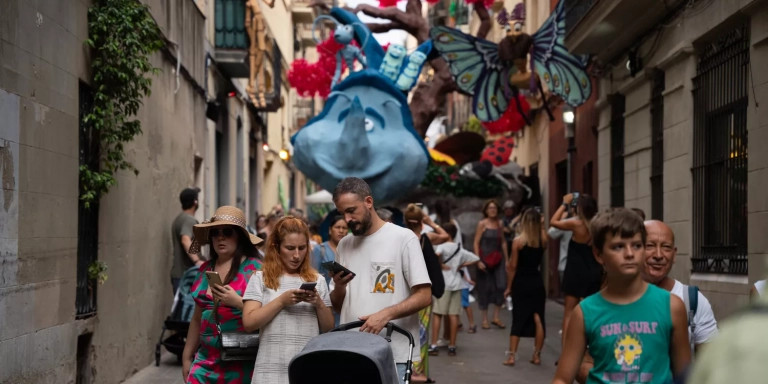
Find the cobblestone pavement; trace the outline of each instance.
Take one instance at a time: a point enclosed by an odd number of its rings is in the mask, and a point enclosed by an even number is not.
[[[533,338],[523,338],[519,346],[517,358],[518,362],[514,367],[502,366],[509,339],[509,328],[511,324],[510,311],[502,310],[502,320],[507,325],[505,329],[493,328],[489,330],[480,329],[479,324],[480,317],[475,306],[475,317],[478,322],[478,331],[474,334],[466,334],[466,329],[460,332],[457,342],[457,356],[447,356],[447,349],[440,349],[440,356],[430,356],[430,376],[438,383],[550,383],[556,368],[554,364],[560,353],[560,339],[558,333],[562,320],[562,305],[548,300],[546,308],[546,321],[547,335],[541,357],[542,363],[539,367],[528,363],[533,351]],[[154,363],[138,372],[123,383],[130,384],[182,384],[181,367],[175,355],[164,351],[159,368]],[[462,314],[463,326],[468,327],[466,319]]]

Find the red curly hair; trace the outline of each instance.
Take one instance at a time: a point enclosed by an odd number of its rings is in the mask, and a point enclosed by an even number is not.
[[[309,241],[310,235],[307,225],[301,220],[292,216],[285,216],[276,223],[274,229],[267,238],[266,245],[265,259],[262,267],[265,287],[276,290],[279,288],[279,279],[285,271],[279,255],[280,245],[287,235],[292,234],[297,234],[304,235],[306,243],[305,256],[299,268],[299,274],[302,280],[306,282],[311,281],[316,281],[317,277],[317,271],[310,264],[310,248]]]

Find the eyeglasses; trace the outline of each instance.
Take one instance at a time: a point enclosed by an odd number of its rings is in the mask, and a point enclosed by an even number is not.
[[[234,234],[234,229],[232,228],[214,228],[209,231],[210,236],[213,237],[217,237],[221,236],[226,237],[232,237]]]

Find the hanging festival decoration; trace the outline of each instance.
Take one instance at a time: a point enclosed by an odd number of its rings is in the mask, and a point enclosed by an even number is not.
[[[441,26],[430,29],[430,33],[435,48],[448,63],[457,87],[463,93],[473,96],[473,113],[489,128],[497,132],[512,131],[519,123],[519,119],[511,115],[517,115],[529,125],[529,108],[523,105],[520,88],[535,90],[540,78],[550,91],[560,96],[568,104],[575,107],[586,101],[591,93],[591,84],[585,70],[588,57],[574,55],[568,52],[564,44],[565,32],[565,15],[564,2],[560,1],[555,10],[536,33],[530,36],[521,31],[525,18],[524,4],[519,3],[511,14],[503,10],[496,20],[507,29],[507,36],[498,44],[466,34],[456,29]],[[537,76],[533,76],[528,69],[528,54],[530,54],[530,67]]]
[[[360,177],[368,182],[377,202],[392,201],[406,194],[421,182],[426,172],[429,154],[423,140],[414,129],[406,94],[414,85],[432,44],[427,42],[408,55],[401,49],[391,45],[386,54],[376,40],[370,37],[371,32],[354,14],[339,8],[332,8],[329,16],[320,16],[337,24],[336,30],[351,31],[351,35],[359,45],[358,51],[350,49],[348,43],[337,55],[337,61],[345,60],[350,68],[350,74],[342,80],[336,64],[335,76],[338,84],[331,80],[332,88],[322,111],[292,137],[294,152],[293,162],[305,175],[327,190],[333,190],[340,180],[349,176]],[[350,58],[362,63],[360,70],[353,70]]]

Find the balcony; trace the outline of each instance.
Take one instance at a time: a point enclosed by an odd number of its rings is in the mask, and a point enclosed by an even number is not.
[[[232,78],[244,78],[249,76],[249,67],[247,62],[249,41],[245,26],[245,1],[241,0],[215,0],[215,49],[214,53],[216,62],[223,73]]]
[[[300,41],[302,47],[313,47],[317,45],[312,35],[312,25],[308,24],[296,24],[296,39]],[[321,34],[318,30],[317,36],[319,39]]]
[[[638,38],[648,31],[686,1],[682,0],[561,0],[565,1],[566,15],[566,36],[565,43],[571,53],[596,55],[602,62],[609,62],[630,48]]]
[[[311,2],[310,0],[295,0],[291,2],[291,9],[292,17],[294,24],[307,24],[311,25],[316,17],[318,16],[314,8],[310,6]]]

